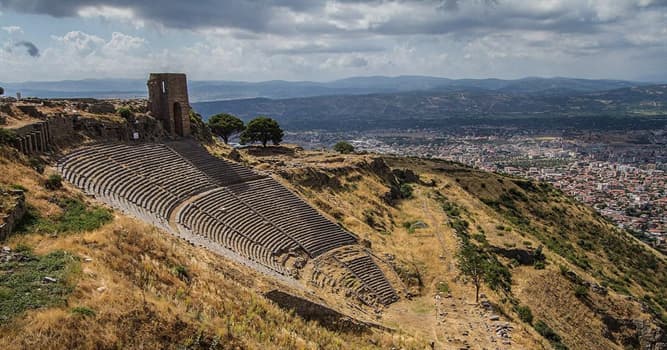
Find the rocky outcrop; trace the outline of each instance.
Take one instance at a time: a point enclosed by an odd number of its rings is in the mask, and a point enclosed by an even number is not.
[[[616,340],[627,348],[646,350],[667,350],[667,332],[664,327],[659,326],[652,322],[647,320],[627,319],[618,319],[607,315],[601,318],[606,327],[604,336],[609,339]]]
[[[289,181],[298,185],[319,190],[326,188],[334,190],[338,190],[342,188],[341,183],[337,176],[328,174],[328,173],[320,169],[308,167],[292,171],[280,171],[279,175]]]
[[[420,183],[420,179],[419,176],[409,169],[394,169],[393,168],[392,173],[400,182],[405,183]]]
[[[11,190],[7,191],[1,191],[0,196],[9,197],[11,200],[7,202],[13,203],[9,208],[5,208],[3,216],[0,219],[0,241],[4,240],[9,237],[13,230],[24,215],[26,211],[25,196],[23,191],[19,190]]]
[[[85,106],[85,110],[86,110],[91,113],[102,114],[113,114],[117,111],[115,107],[112,103],[104,101],[100,101],[98,102],[90,103]]]
[[[14,113],[9,103],[0,103],[0,113],[3,113],[13,117]]]
[[[412,171],[408,169],[391,169],[382,157],[369,157],[360,160],[353,164],[345,165],[337,167],[307,167],[292,169],[283,169],[278,171],[278,175],[295,184],[317,190],[328,189],[336,191],[345,190],[346,186],[342,183],[341,179],[345,178],[349,181],[360,174],[377,177],[382,183],[388,187],[387,191],[381,195],[382,200],[389,205],[395,204],[397,200],[403,198],[400,188],[402,184],[420,182],[419,177]]]

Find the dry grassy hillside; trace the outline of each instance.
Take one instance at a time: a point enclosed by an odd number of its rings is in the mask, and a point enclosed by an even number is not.
[[[572,200],[550,186],[474,170],[461,165],[441,161],[356,155],[346,156],[286,148],[279,152],[252,149],[241,152],[244,162],[273,173],[333,219],[370,242],[374,251],[392,263],[415,296],[410,300],[404,300],[391,308],[384,319],[386,323],[433,339],[445,349],[468,345],[472,348],[511,347],[498,338],[490,340],[495,334],[489,315],[496,313],[513,325],[512,344],[527,348],[614,349],[635,348],[658,349],[665,340],[667,265],[664,256],[604,220],[592,210]],[[458,271],[456,255],[464,242],[469,242],[492,261],[493,274],[482,288],[483,304],[494,308],[493,313],[474,303],[474,289]],[[450,297],[437,299],[437,294]]]
[[[1,148],[0,185],[25,189],[30,210],[27,219],[15,234],[1,245],[11,249],[2,251],[0,267],[0,349],[142,348],[149,349],[173,348],[178,349],[330,349],[391,348],[422,349],[426,343],[398,331],[390,332],[373,329],[349,332],[325,328],[314,321],[308,322],[266,300],[262,295],[277,283],[242,266],[231,263],[201,248],[197,248],[143,223],[103,207],[68,185],[50,191],[43,186],[53,170],[47,167],[43,175],[29,167],[30,161],[9,148]]]
[[[665,258],[597,216],[591,209],[581,206],[549,186],[478,171],[460,165],[442,161],[305,151],[292,147],[249,148],[238,152],[214,143],[208,150],[271,174],[334,221],[358,235],[378,259],[393,267],[410,294],[372,318],[386,329],[346,330],[306,321],[266,300],[262,294],[277,287],[289,291],[290,287],[175,238],[141,222],[110,210],[65,183],[63,188],[46,185],[53,171],[40,159],[29,159],[8,148],[2,148],[0,187],[25,189],[29,213],[16,234],[1,244],[11,249],[0,253],[0,348],[226,348],[423,349],[433,346],[437,349],[620,349],[631,348],[654,349],[664,338],[666,268]],[[478,304],[470,276],[462,275],[457,262],[463,247],[472,247],[484,260],[486,272]]]

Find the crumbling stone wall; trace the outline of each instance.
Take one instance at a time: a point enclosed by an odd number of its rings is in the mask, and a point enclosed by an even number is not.
[[[26,155],[51,151],[54,146],[61,146],[80,141],[83,136],[92,139],[110,141],[156,141],[165,136],[162,127],[155,119],[144,116],[139,116],[132,123],[128,122],[118,123],[120,122],[88,117],[56,114],[49,116],[45,120],[29,124],[13,130],[16,135],[15,147]]]
[[[4,102],[0,102],[0,124],[5,124],[8,116],[13,116],[13,112],[9,103]]]
[[[25,197],[24,192],[20,190],[12,190],[7,193],[0,194],[12,196],[16,198],[16,203],[13,208],[9,209],[7,214],[0,220],[0,242],[8,238],[14,228],[21,219],[26,212]]]
[[[46,117],[37,109],[37,105],[33,104],[18,104],[20,105],[16,105],[16,106],[20,111],[29,116],[38,119],[43,119]]]
[[[50,150],[50,147],[52,139],[48,121],[41,121],[35,123],[29,124],[17,129],[14,129],[17,137],[15,143],[16,148],[20,150],[22,153],[29,154],[44,152]]]
[[[163,127],[169,135],[173,137],[184,136],[189,136],[191,132],[189,115],[191,109],[188,96],[187,87],[187,80],[185,74],[175,73],[151,73],[147,83],[149,95],[149,109],[153,117],[162,122]]]
[[[48,116],[50,117],[43,116],[44,120],[23,126],[14,130],[17,137],[15,145],[22,153],[31,154],[50,151],[53,144],[60,142],[65,142],[71,138],[74,132],[74,119],[70,117],[60,115]]]

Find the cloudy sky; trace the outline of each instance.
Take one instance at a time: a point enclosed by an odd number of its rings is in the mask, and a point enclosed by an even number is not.
[[[198,80],[211,79],[255,81],[276,79],[295,80],[329,80],[358,75],[432,75],[453,78],[556,76],[650,80],[667,80],[667,0],[337,0],[207,0],[195,1],[173,0],[0,0],[0,81],[55,80],[103,77],[142,78],[152,71],[181,71]]]

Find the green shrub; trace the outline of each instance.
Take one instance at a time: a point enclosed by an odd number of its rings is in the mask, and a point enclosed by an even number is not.
[[[78,306],[80,307],[75,307],[71,309],[71,313],[77,315],[79,315],[85,317],[95,317],[97,313],[93,310],[87,307],[83,306]]]
[[[474,235],[473,233],[471,237],[475,240],[481,243],[487,243],[487,240],[485,235],[481,233],[475,233]]]
[[[177,277],[183,281],[188,282],[190,281],[190,277],[189,272],[186,266],[180,265],[178,265],[174,267],[173,272]]]
[[[117,113],[121,118],[128,120],[130,120],[134,118],[134,114],[130,108],[126,106],[125,106],[118,108]]]
[[[438,292],[441,293],[445,294],[449,294],[450,290],[449,286],[448,286],[447,282],[441,281],[442,282],[438,282],[438,283],[436,286]]]
[[[25,193],[29,192],[27,191],[29,190],[25,187],[19,184],[13,184],[9,186],[11,187],[9,188],[22,191]]]
[[[41,174],[44,172],[45,166],[41,159],[35,157],[31,157],[29,160],[29,164],[31,168],[36,169],[34,170]]]
[[[443,210],[447,213],[447,215],[452,217],[456,217],[460,216],[460,209],[455,205],[450,202],[444,202],[442,206]]]
[[[407,199],[412,198],[413,194],[413,189],[411,185],[403,183],[405,184],[401,184],[400,188],[399,188],[401,195],[402,198],[406,198]]]
[[[62,178],[60,175],[56,174],[52,174],[46,179],[45,183],[45,187],[50,190],[57,190],[61,188],[62,188]]]
[[[558,343],[561,341],[561,337],[549,326],[543,321],[542,320],[538,320],[534,325],[535,330],[546,339],[550,341],[551,342]]]
[[[540,245],[533,253],[533,257],[535,261],[539,261],[544,262],[546,259],[546,257],[543,252],[543,247]]]
[[[493,255],[487,255],[486,259],[484,275],[484,279],[492,290],[499,291],[497,290],[507,291],[511,291],[511,280],[512,278],[510,270],[496,259]]]
[[[32,254],[32,247],[29,246],[23,243],[19,243],[14,249],[16,253],[24,254],[27,255]]]
[[[588,296],[588,287],[587,287],[583,285],[578,285],[575,289],[575,296],[578,298],[584,298]]]
[[[527,306],[517,306],[515,309],[520,319],[524,322],[529,323],[527,324],[532,324],[533,319],[533,315],[531,309]]]
[[[0,128],[0,144],[13,145],[17,138],[17,137],[16,133],[12,130],[11,130],[4,128]]]
[[[403,222],[402,226],[407,230],[407,232],[411,234],[415,232],[418,228],[422,228],[425,224],[421,221],[419,220],[415,220],[413,221],[409,221]]]
[[[534,268],[537,270],[541,270],[545,269],[545,262],[543,261],[535,261],[534,264]]]
[[[341,141],[337,143],[333,146],[333,150],[342,154],[348,154],[354,152],[354,147],[349,143],[345,141]]]

